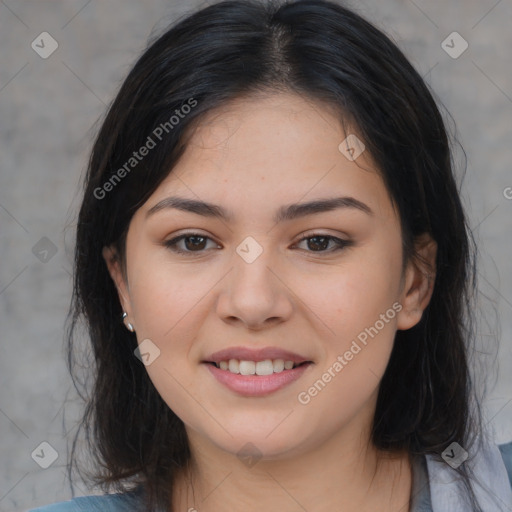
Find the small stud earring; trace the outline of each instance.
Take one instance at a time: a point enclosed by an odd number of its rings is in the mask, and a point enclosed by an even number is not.
[[[125,312],[123,312],[122,317],[122,319],[125,325],[130,332],[134,332],[134,328],[133,326],[130,322],[126,322],[125,319],[127,317],[127,313]]]

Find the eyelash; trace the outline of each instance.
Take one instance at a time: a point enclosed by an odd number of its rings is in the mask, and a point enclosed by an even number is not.
[[[304,236],[296,243],[296,245],[306,240],[318,237],[321,238],[326,238],[337,243],[337,247],[331,250],[317,251],[305,251],[311,253],[330,254],[341,250],[352,245],[354,243],[349,240],[343,240],[333,236],[320,233],[312,233]],[[180,254],[193,255],[205,252],[205,250],[195,251],[190,251],[177,248],[177,243],[186,238],[193,237],[198,237],[214,241],[210,238],[200,233],[191,232],[189,233],[185,233],[163,243],[165,246],[174,252]]]

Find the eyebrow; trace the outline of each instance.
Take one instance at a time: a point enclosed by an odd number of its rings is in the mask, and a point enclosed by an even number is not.
[[[328,199],[320,199],[304,203],[297,203],[283,206],[279,208],[274,216],[273,221],[275,223],[292,220],[314,214],[321,213],[343,208],[351,208],[359,210],[369,215],[373,215],[373,212],[369,206],[362,202],[352,197],[337,197]],[[218,218],[228,222],[232,221],[234,217],[232,213],[218,205],[202,201],[173,196],[164,199],[160,201],[148,210],[146,214],[146,219],[157,212],[166,209],[176,209],[197,214],[205,217]]]

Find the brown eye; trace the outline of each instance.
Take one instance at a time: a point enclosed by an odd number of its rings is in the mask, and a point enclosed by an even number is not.
[[[299,242],[299,244],[307,240],[307,248],[308,252],[327,252],[329,253],[337,251],[349,246],[353,243],[347,240],[343,240],[329,235],[319,234],[313,234],[303,237]],[[331,242],[334,242],[335,245],[333,249],[326,250]]]
[[[169,248],[174,252],[187,254],[188,253],[197,253],[204,252],[208,240],[212,240],[210,238],[200,234],[196,233],[187,233],[179,236],[170,240],[165,242],[165,246]],[[182,240],[184,243],[180,248],[178,245]]]
[[[204,235],[197,233],[186,233],[165,242],[165,246],[175,252],[181,254],[199,254],[205,252],[208,240],[213,242],[212,239]],[[307,252],[318,253],[330,253],[338,251],[353,244],[353,242],[348,240],[343,240],[330,235],[320,234],[311,234],[300,239],[298,243],[299,244],[307,240],[306,249]],[[179,245],[181,241],[183,244]]]

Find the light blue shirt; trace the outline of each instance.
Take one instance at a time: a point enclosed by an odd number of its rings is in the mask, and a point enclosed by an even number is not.
[[[78,497],[68,501],[56,503],[31,510],[28,512],[128,512],[141,511],[139,499],[136,494],[129,493],[124,494],[112,494],[97,496]]]
[[[415,457],[413,467],[412,503],[410,512],[468,512],[463,510],[460,497],[464,490],[458,487],[456,482],[453,478],[453,470],[444,462],[439,462],[428,456]],[[476,459],[475,466],[480,483],[484,479],[488,489],[498,500],[499,505],[488,502],[486,496],[477,494],[482,486],[476,486],[477,497],[482,500],[483,512],[503,512],[512,510],[512,442],[500,445],[493,445]],[[97,496],[78,497],[70,501],[62,502],[34,509],[28,512],[131,512],[140,510],[140,495],[135,492]],[[432,475],[436,475],[436,479],[432,479]],[[448,476],[443,482],[444,475]]]

